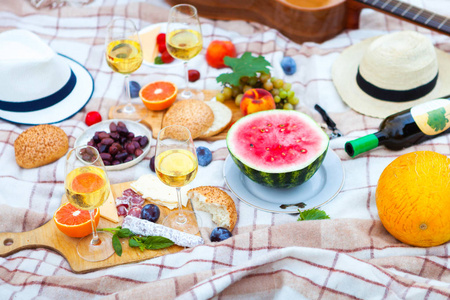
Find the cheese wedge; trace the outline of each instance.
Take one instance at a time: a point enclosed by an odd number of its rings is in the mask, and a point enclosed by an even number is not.
[[[157,37],[160,32],[160,26],[158,26],[144,33],[139,34],[142,46],[143,56],[144,60],[150,63],[153,63],[155,58],[158,54],[158,49],[157,45],[156,40]]]
[[[151,174],[147,174],[141,176],[138,180],[130,184],[131,188],[136,192],[142,195],[142,197],[152,202],[157,205],[162,205],[168,207],[169,209],[173,209],[178,207],[178,202],[177,198],[176,189],[168,186],[161,182],[155,175]],[[189,186],[185,186],[181,188],[182,200],[182,205],[185,207],[188,201],[187,192],[189,190]]]
[[[102,206],[100,206],[100,216],[108,220],[116,223],[119,222],[119,218],[117,212],[117,210],[114,198],[112,191],[111,190],[108,199],[104,202]]]

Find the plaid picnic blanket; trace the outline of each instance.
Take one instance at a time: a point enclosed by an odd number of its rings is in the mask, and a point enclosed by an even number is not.
[[[207,45],[214,39],[232,40],[239,55],[246,51],[263,55],[274,67],[274,75],[291,82],[302,103],[299,108],[321,122],[313,107],[317,103],[326,109],[345,136],[331,140],[330,149],[340,157],[345,173],[345,182],[339,194],[322,208],[330,216],[330,220],[297,222],[297,215],[268,213],[250,206],[233,196],[238,212],[238,221],[231,239],[214,244],[205,236],[206,244],[142,262],[118,266],[83,274],[73,274],[68,263],[57,253],[43,248],[23,250],[9,256],[0,258],[0,299],[79,299],[83,298],[140,299],[205,299],[209,298],[258,299],[450,299],[450,244],[427,248],[412,247],[399,242],[386,231],[379,220],[375,200],[377,181],[384,168],[399,155],[416,150],[431,150],[450,156],[450,135],[445,135],[410,148],[395,152],[380,148],[353,159],[344,152],[345,142],[375,131],[381,120],[358,114],[345,105],[337,94],[331,79],[331,64],[345,48],[368,37],[400,30],[416,30],[430,37],[436,47],[450,53],[450,38],[371,10],[363,10],[360,29],[347,31],[323,43],[294,43],[275,30],[260,24],[241,21],[219,21],[201,18],[204,41],[203,51],[188,64],[201,72],[201,79],[192,86],[203,89],[219,89],[215,78],[224,71],[208,67],[204,58]],[[0,32],[16,28],[27,29],[37,34],[56,51],[77,60],[89,70],[96,82],[93,97],[84,109],[70,119],[56,124],[68,134],[71,148],[76,138],[87,128],[84,122],[86,112],[98,110],[106,120],[110,106],[124,101],[123,76],[112,72],[105,63],[103,49],[106,24],[115,16],[125,16],[133,19],[139,28],[167,20],[169,5],[163,1],[113,0],[97,0],[87,5],[35,8],[26,0],[0,2]],[[64,165],[62,160],[39,168],[26,170],[17,166],[14,159],[14,140],[27,126],[0,121],[0,232],[22,232],[32,230],[48,222],[59,205],[63,194]],[[222,174],[224,162],[228,154],[224,140],[214,142],[196,141],[196,146],[207,146],[213,153],[213,163],[199,170],[193,186],[207,185],[218,186],[229,192]],[[130,77],[142,84],[161,79],[173,81],[180,86],[184,85],[182,68],[153,68],[144,65]],[[149,172],[148,164],[154,148],[142,162],[132,168],[108,174],[112,183],[131,181]],[[405,2],[450,16],[449,0],[411,0]],[[293,76],[285,76],[278,65],[285,54],[294,57],[300,70]]]

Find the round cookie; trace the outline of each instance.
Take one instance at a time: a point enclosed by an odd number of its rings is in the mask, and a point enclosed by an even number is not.
[[[211,108],[203,101],[199,100],[190,99],[188,100],[181,100],[174,103],[168,110],[164,116],[162,126],[165,127],[172,125],[181,125],[187,127],[190,131],[193,139],[194,139],[200,136],[213,124],[214,118],[214,114]]]
[[[14,142],[14,146],[16,162],[20,167],[29,169],[45,165],[55,161],[64,156],[68,149],[68,138],[65,132],[57,126],[44,124],[31,127],[20,134]]]

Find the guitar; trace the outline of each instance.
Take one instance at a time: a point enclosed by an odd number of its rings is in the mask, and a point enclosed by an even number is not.
[[[450,36],[450,19],[432,12],[425,10],[397,0],[225,0],[165,0],[171,5],[186,3],[194,5],[198,10],[199,15],[207,18],[223,20],[243,20],[253,22],[258,22],[276,29],[295,42],[300,43],[309,41],[316,42],[322,42],[337,35],[346,29],[356,29],[359,25],[359,16],[363,8],[370,8]]]

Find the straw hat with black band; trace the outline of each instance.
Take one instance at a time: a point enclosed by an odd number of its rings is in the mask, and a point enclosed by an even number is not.
[[[0,33],[0,118],[15,123],[32,125],[55,123],[71,117],[84,107],[91,98],[94,88],[94,83],[91,75],[81,64],[66,56],[56,53],[36,35],[30,31],[19,29],[15,29]]]
[[[367,39],[344,50],[334,63],[332,69],[332,80],[343,101],[356,111],[372,117],[383,118],[395,113],[409,108],[420,103],[450,95],[450,55],[438,49],[434,48],[430,40],[422,34],[412,31],[402,31]]]

